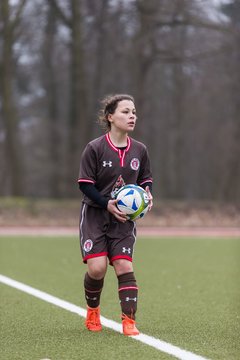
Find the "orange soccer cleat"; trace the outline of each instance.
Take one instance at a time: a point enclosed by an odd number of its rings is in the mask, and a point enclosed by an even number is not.
[[[127,316],[128,315],[123,314],[122,316],[123,334],[127,336],[131,336],[138,335],[139,333],[139,332],[135,325],[135,320],[132,319]]]
[[[102,326],[100,320],[100,309],[99,305],[97,308],[92,308],[87,306],[87,316],[85,321],[85,325],[88,330],[95,332],[101,331],[102,330]]]

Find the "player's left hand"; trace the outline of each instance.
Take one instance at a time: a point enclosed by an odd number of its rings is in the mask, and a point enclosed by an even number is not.
[[[149,186],[147,186],[146,189],[145,189],[148,195],[149,203],[148,207],[148,211],[150,211],[152,209],[153,203],[153,197],[150,191]]]

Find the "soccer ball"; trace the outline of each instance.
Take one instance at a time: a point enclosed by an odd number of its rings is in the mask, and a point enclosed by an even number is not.
[[[118,200],[117,205],[118,209],[128,215],[129,219],[133,221],[144,217],[148,210],[149,201],[147,193],[144,189],[139,186],[132,184],[131,184],[123,186],[116,194],[116,199]]]

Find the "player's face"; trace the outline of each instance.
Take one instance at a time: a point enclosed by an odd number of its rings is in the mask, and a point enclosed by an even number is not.
[[[109,120],[111,123],[111,129],[115,128],[115,129],[119,131],[126,132],[133,131],[135,127],[137,117],[136,116],[136,110],[133,102],[129,100],[121,100],[123,101],[119,101],[116,109],[114,113],[109,115]]]

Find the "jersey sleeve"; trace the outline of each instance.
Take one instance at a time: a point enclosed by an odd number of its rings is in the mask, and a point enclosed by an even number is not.
[[[80,164],[80,168],[79,172],[78,183],[82,182],[95,184],[96,180],[96,169],[97,163],[96,154],[93,148],[89,143],[84,150],[81,157]]]
[[[145,146],[140,164],[140,170],[137,182],[139,186],[144,186],[145,183],[151,183],[153,182],[151,169],[149,155],[146,147]]]

